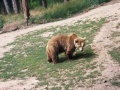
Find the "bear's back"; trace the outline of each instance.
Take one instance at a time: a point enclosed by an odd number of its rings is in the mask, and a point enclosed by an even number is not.
[[[48,45],[59,46],[66,46],[67,41],[68,43],[68,37],[70,36],[64,35],[58,35],[53,37],[48,41]]]

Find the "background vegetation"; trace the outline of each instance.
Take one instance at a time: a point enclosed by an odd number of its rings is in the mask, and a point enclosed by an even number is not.
[[[43,9],[45,10],[40,13],[42,14],[37,15],[37,16],[30,19],[30,22],[33,23],[43,23],[51,21],[59,20],[65,18],[70,17],[75,14],[79,12],[81,12],[85,10],[86,9],[90,9],[95,7],[95,6],[104,2],[111,1],[109,0],[70,0],[69,2],[65,3],[59,3],[61,2],[57,3],[59,2],[53,3],[51,2],[49,7],[47,8],[49,9]]]
[[[42,7],[42,3],[41,0],[29,0],[29,5],[30,9],[33,9],[37,7]],[[63,0],[46,0],[47,2],[48,7],[52,6],[57,3],[63,3],[65,1]]]
[[[0,15],[0,28],[2,28],[4,23],[3,21],[2,15]],[[0,29],[1,30],[1,29]]]
[[[29,23],[33,24],[37,24],[44,23],[52,21],[61,20],[61,19],[71,17],[71,16],[76,14],[77,13],[84,11],[85,9],[89,9],[93,8],[97,5],[102,3],[110,1],[111,0],[70,0],[69,2],[65,3],[64,4],[64,0],[47,0],[47,6],[49,7],[45,8],[43,7],[41,1],[42,0],[27,0],[29,1],[29,5],[31,17],[30,18]],[[0,18],[0,30],[3,26],[3,24],[8,24],[14,22],[19,22],[20,20],[21,24],[25,22],[24,21],[23,13],[20,11],[20,13],[16,15],[17,14],[5,15],[3,13],[2,17],[3,19]],[[10,5],[10,10],[12,10],[12,4],[9,0],[8,2]],[[20,10],[20,8],[18,9]]]

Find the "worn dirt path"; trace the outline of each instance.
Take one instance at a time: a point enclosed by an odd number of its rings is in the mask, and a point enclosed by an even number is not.
[[[118,74],[120,74],[120,69],[119,65],[115,64],[111,59],[110,55],[108,53],[109,48],[106,48],[107,44],[108,46],[113,44],[114,45],[110,40],[109,37],[111,34],[112,30],[115,30],[115,25],[118,23],[120,23],[120,0],[114,0],[118,2],[116,3],[104,6],[88,11],[88,12],[81,15],[79,15],[75,17],[60,21],[44,24],[40,25],[30,28],[25,29],[3,34],[0,35],[0,57],[3,57],[4,53],[4,52],[9,51],[11,47],[7,46],[8,47],[3,47],[9,43],[13,42],[17,36],[30,32],[37,30],[39,30],[43,28],[46,28],[61,25],[71,25],[79,20],[83,20],[92,19],[97,20],[97,19],[109,17],[111,21],[107,23],[102,27],[100,31],[96,36],[93,42],[93,47],[98,55],[100,55],[94,60],[98,61],[98,68],[99,70],[99,65],[104,62],[106,62],[102,65],[105,66],[105,70],[101,72],[103,73],[102,74],[101,78],[103,78],[106,80],[108,80],[112,78]],[[29,78],[25,80],[15,80],[4,82],[0,82],[0,90],[23,90],[24,88],[28,90],[31,89],[35,86],[38,81],[34,78],[30,79]],[[118,87],[110,86],[110,83],[104,83],[98,82],[97,84],[90,88],[76,88],[79,90],[120,90]]]
[[[87,87],[83,88],[79,88],[76,90],[120,90],[120,88],[116,86],[111,85],[111,80],[115,77],[119,75],[120,75],[120,65],[113,60],[112,59],[112,58],[109,53],[109,51],[115,48],[119,48],[120,46],[120,42],[115,43],[117,42],[115,41],[120,41],[120,36],[117,36],[116,39],[111,40],[112,36],[112,33],[115,32],[120,32],[120,28],[116,28],[117,26],[120,22],[120,15],[119,15],[114,18],[114,17],[111,18],[113,19],[104,25],[103,26],[100,31],[95,37],[91,46],[92,46],[93,49],[98,56],[98,58],[97,56],[95,60],[97,63],[97,70],[103,74],[99,77],[98,78],[98,82],[97,80],[96,84],[89,88]],[[104,70],[100,68],[104,67]]]

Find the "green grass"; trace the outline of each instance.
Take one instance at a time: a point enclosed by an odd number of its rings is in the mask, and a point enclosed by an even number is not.
[[[42,7],[42,1],[40,0],[29,0],[29,8],[32,9],[38,7]],[[47,7],[52,6],[57,3],[63,3],[65,1],[63,0],[46,0],[47,2],[47,6],[49,6]]]
[[[112,85],[120,87],[120,81],[118,82],[112,82]]]
[[[115,27],[118,29],[120,28],[120,23],[117,23],[119,24]]]
[[[4,22],[1,15],[0,16],[0,31],[3,26],[4,24]]]
[[[4,23],[9,24],[15,22],[23,22],[24,20],[24,15],[23,17],[22,13],[18,14],[14,14],[8,15],[2,15],[2,17],[4,21]]]
[[[110,53],[113,59],[117,61],[119,64],[120,62],[120,51],[119,53],[120,49],[120,45],[119,47],[112,49],[112,51],[110,51]],[[120,32],[116,32],[118,31],[112,33],[112,38],[115,39],[115,38],[120,36]],[[114,41],[114,43],[118,44],[120,41],[119,39],[118,41]],[[117,26],[118,28],[119,24],[119,22]]]
[[[113,48],[110,52],[109,52],[111,56],[113,59],[114,60],[116,60],[114,61],[120,64],[120,46],[118,47]],[[120,87],[120,75],[119,75],[115,77],[111,80],[112,85],[114,85]],[[116,32],[118,31],[114,32],[113,31],[112,35],[111,35],[113,40],[115,40],[115,38],[120,36],[120,32]],[[120,40],[116,41],[113,42],[117,44],[120,43]],[[117,23],[119,24],[115,27],[118,29],[119,29],[120,23]]]
[[[120,47],[118,48],[116,48],[111,51],[110,52],[110,53],[114,60],[116,60],[119,64],[120,62]]]
[[[70,0],[69,2],[65,3],[64,4],[63,0],[52,0],[48,1],[50,0],[46,1],[48,2],[48,7],[47,9],[43,8],[40,4],[39,6],[40,1],[36,1],[30,0],[29,6],[31,7],[30,9],[30,13],[31,15],[29,21],[30,24],[38,24],[50,22],[60,20],[64,18],[67,18],[72,16],[85,10],[86,9],[90,9],[95,7],[95,6],[105,2],[106,2],[111,0]],[[3,21],[4,19],[4,23],[1,23],[1,20],[0,23],[0,28],[4,27],[2,26],[4,25],[12,23],[17,22],[19,21],[21,25],[22,24],[25,22],[24,18],[23,13],[21,13],[19,14],[3,15],[2,16]]]
[[[65,18],[73,14],[74,13],[80,12],[84,9],[88,8],[89,7],[93,4],[94,6],[93,2],[92,4],[90,0],[76,0],[78,1],[74,0],[69,1],[68,3],[64,3],[56,4],[51,8],[48,8],[43,14],[43,18],[49,21],[50,20],[58,18],[58,19],[61,18]]]
[[[115,77],[111,80],[112,85],[120,87],[120,75],[119,75]]]
[[[70,0],[69,2],[65,3],[57,3],[49,7],[47,8],[49,9],[44,10],[42,13],[42,15],[37,15],[36,17],[32,17],[30,20],[30,23],[44,23],[58,20],[62,20],[61,19],[70,17],[75,14],[83,11],[86,9],[90,9],[95,7],[95,6],[104,2],[107,2],[111,0]]]
[[[38,85],[38,87],[42,85],[42,86],[46,85],[50,86],[51,84],[55,87],[52,88],[53,90],[57,88],[58,89],[62,88],[62,87],[66,88],[66,90],[73,87],[78,84],[80,86],[84,86],[86,82],[85,83],[85,79],[89,79],[91,78],[93,79],[99,75],[101,74],[94,72],[90,73],[90,75],[86,76],[85,75],[87,70],[92,70],[96,68],[96,64],[93,60],[95,57],[95,53],[94,55],[93,51],[90,46],[93,40],[93,38],[99,30],[101,26],[105,23],[105,19],[101,19],[101,20],[94,22],[96,21],[83,21],[85,22],[80,21],[76,23],[72,26],[59,26],[46,29],[44,29],[27,34],[17,38],[14,43],[8,44],[10,45],[14,45],[15,47],[9,52],[5,53],[5,57],[1,58],[0,61],[0,78],[2,78],[6,80],[9,79],[21,78],[30,77],[36,77],[41,81]],[[55,65],[52,63],[48,63],[45,50],[46,44],[51,37],[58,34],[68,34],[71,33],[75,33],[82,37],[86,37],[87,43],[85,49],[86,54],[81,54],[83,53],[77,52],[77,53],[73,60],[69,61],[65,56],[66,55],[62,54],[60,55],[60,59],[61,63],[59,63],[56,65]],[[54,32],[52,36],[44,37],[41,35],[48,32]],[[56,87],[56,86],[56,84],[60,84],[61,85],[60,87]],[[79,83],[82,81],[84,83]],[[94,82],[89,82],[92,83]]]

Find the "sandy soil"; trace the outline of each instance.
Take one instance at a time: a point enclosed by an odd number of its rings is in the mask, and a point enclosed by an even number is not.
[[[100,31],[95,37],[93,41],[92,45],[91,45],[95,52],[98,56],[95,60],[96,62],[97,60],[97,71],[98,69],[101,73],[103,75],[99,77],[99,81],[96,81],[98,82],[94,85],[92,86],[94,87],[86,88],[88,87],[84,88],[79,88],[76,90],[120,90],[120,88],[111,85],[110,80],[119,75],[120,75],[120,66],[119,64],[114,62],[114,60],[112,60],[111,55],[110,57],[109,51],[113,49],[115,46],[116,48],[120,47],[120,42],[117,43],[117,44],[113,42],[116,41],[120,40],[120,36],[119,39],[117,36],[116,40],[111,40],[111,37],[112,33],[118,31],[116,32],[120,32],[120,28],[117,29],[116,27],[118,24],[119,22],[120,24],[120,19],[119,17],[120,15],[119,15],[115,17],[118,18],[114,20],[107,23],[102,27]],[[100,68],[102,67],[100,66],[104,67],[104,70]]]
[[[41,30],[39,29],[46,28],[61,25],[71,25],[79,20],[85,20],[89,19],[96,20],[102,18],[109,17],[110,21],[111,22],[106,23],[101,29],[99,33],[96,35],[92,45],[93,48],[98,55],[99,56],[95,59],[98,63],[98,70],[100,70],[100,65],[102,64],[105,68],[105,69],[101,71],[102,75],[103,76],[99,77],[106,81],[97,82],[93,87],[87,88],[88,87],[82,88],[78,88],[75,90],[120,90],[120,88],[113,86],[110,85],[109,80],[119,74],[120,74],[120,68],[118,64],[114,63],[111,57],[108,53],[108,51],[112,49],[115,46],[112,40],[110,40],[111,32],[116,30],[115,26],[119,23],[120,23],[120,0],[115,0],[113,1],[117,1],[117,3],[112,2],[108,5],[104,6],[88,11],[88,12],[81,15],[79,15],[75,17],[60,21],[44,24],[40,25],[30,28],[20,30],[8,33],[1,34],[0,37],[0,57],[2,57],[4,56],[4,52],[8,51],[13,47],[5,46],[7,47],[3,47],[9,43],[13,42],[17,36],[31,32],[37,30]],[[32,77],[34,78],[28,78],[24,80],[10,80],[6,82],[0,82],[0,90],[21,90],[25,89],[29,90],[35,87],[35,85],[39,82],[35,79],[37,78]],[[120,29],[117,29],[118,30],[116,31],[120,31]],[[119,43],[118,46],[120,45]]]

